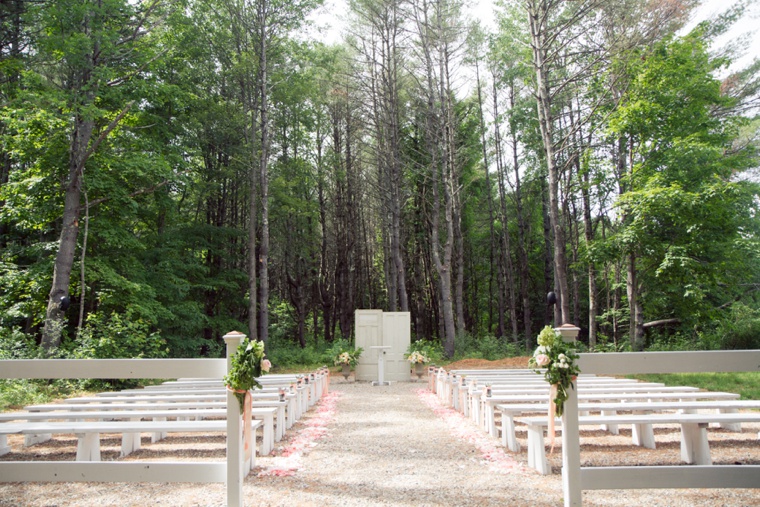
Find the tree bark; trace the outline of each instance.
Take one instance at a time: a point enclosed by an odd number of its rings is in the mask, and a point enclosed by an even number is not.
[[[555,281],[557,285],[561,323],[570,323],[570,302],[565,251],[565,235],[561,219],[559,198],[560,170],[556,162],[554,141],[551,93],[549,89],[549,68],[546,60],[547,46],[547,12],[539,8],[530,0],[528,12],[530,23],[534,69],[536,76],[537,106],[540,131],[544,147],[548,173],[549,191],[549,216],[553,239]]]
[[[259,45],[259,72],[260,132],[261,138],[259,175],[261,206],[261,238],[259,248],[259,277],[260,281],[259,294],[259,327],[258,338],[266,344],[268,341],[268,334],[269,314],[268,310],[269,290],[269,255],[270,239],[269,216],[269,176],[268,172],[269,150],[269,116],[268,87],[268,40],[269,36],[268,19],[269,0],[259,0],[258,5],[259,32],[260,36]]]

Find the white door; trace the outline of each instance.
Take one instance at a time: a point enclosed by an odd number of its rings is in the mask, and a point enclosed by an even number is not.
[[[355,377],[357,381],[373,381],[378,379],[377,358],[377,349],[371,349],[370,347],[383,345],[383,314],[382,310],[355,310],[355,344],[357,348],[363,348],[363,353],[359,358],[358,363],[355,369]]]
[[[385,379],[392,381],[409,381],[411,366],[404,356],[410,344],[410,312],[385,312],[383,315],[383,345],[390,345],[391,348],[387,350],[385,357]]]

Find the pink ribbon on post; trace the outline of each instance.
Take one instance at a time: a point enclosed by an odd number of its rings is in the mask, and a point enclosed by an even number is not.
[[[556,384],[552,384],[550,390],[550,399],[548,427],[548,434],[550,442],[550,453],[553,453],[555,441],[555,424],[556,406],[554,400],[557,395],[557,389],[558,389]]]
[[[238,390],[232,389],[228,386],[226,386],[228,391],[238,394],[244,394],[243,411],[242,415],[243,419],[244,456],[247,461],[252,457],[252,451],[253,447],[252,442],[252,397],[250,391],[246,390]]]

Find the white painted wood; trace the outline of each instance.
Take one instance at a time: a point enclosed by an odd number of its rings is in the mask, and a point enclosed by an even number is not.
[[[580,468],[579,464],[571,463],[567,465],[580,469],[580,480],[566,485],[570,491],[565,493],[564,506],[581,506],[582,489],[686,488],[760,488],[760,467],[756,466],[652,467],[622,467]],[[673,373],[680,372],[725,372],[760,371],[760,351],[756,350],[729,351],[581,354],[578,363],[583,373],[602,374]],[[573,432],[569,437],[578,442],[578,432]]]
[[[391,348],[387,350],[384,358],[385,366],[385,373],[384,378],[388,381],[410,381],[410,376],[411,366],[404,356],[409,347],[411,339],[411,316],[410,312],[383,312],[383,345],[389,345]]]
[[[28,462],[8,461],[10,462],[0,462],[0,477],[3,482],[178,482],[211,483],[225,482],[227,465],[222,462],[211,463],[161,462]]]
[[[563,495],[568,501],[570,505],[580,505],[581,501],[581,491],[576,487],[571,486],[580,482],[580,475],[579,471],[580,463],[580,448],[578,436],[579,435],[578,400],[578,390],[572,386],[567,390],[568,398],[564,405],[564,413],[562,417],[562,461],[563,465],[562,469]]]
[[[243,427],[240,406],[236,397],[232,391],[227,391],[227,459],[226,468],[227,502],[228,507],[243,507],[243,480],[247,471],[247,464],[244,464],[243,439]],[[230,371],[233,357],[239,345],[245,337],[241,332],[229,333],[223,337],[226,344],[226,371]]]
[[[3,360],[0,370],[0,378],[50,379],[55,378],[97,378],[101,379],[120,378],[154,378],[158,371],[165,378],[175,378],[190,375],[212,378],[222,378],[226,372],[224,359],[85,359],[81,360],[73,359],[31,359],[29,360]]]
[[[679,352],[646,352],[606,353],[602,354],[586,353],[581,353],[578,362],[581,371],[597,374],[611,374],[615,375],[657,373],[700,372],[727,372],[760,371],[760,350],[738,350],[736,351],[701,351]]]
[[[637,424],[651,427],[652,424],[681,424],[681,457],[687,463],[694,463],[700,465],[707,465],[711,464],[706,431],[707,425],[712,422],[760,422],[760,413],[752,412],[744,413],[720,414],[638,414],[607,416],[588,416],[576,418],[578,425],[621,424]],[[548,425],[548,419],[544,417],[528,417],[515,420],[528,426],[528,445],[536,446],[528,451],[536,456],[545,452],[542,442],[536,435],[543,435],[544,430]],[[534,458],[535,468],[542,473],[549,473],[548,468],[542,468],[541,458]],[[578,434],[577,427],[574,432],[568,430],[568,436],[573,433]],[[649,430],[639,429],[640,434]],[[563,440],[566,431],[563,427]]]
[[[760,465],[721,465],[719,466],[698,466],[608,467],[580,468],[580,482],[583,490],[640,489],[708,488],[746,488],[755,489],[760,487]]]
[[[379,346],[383,345],[383,314],[382,310],[356,310],[354,319],[355,323],[355,346],[364,350],[363,354],[359,357],[358,362],[355,368],[355,378],[359,381],[372,381],[378,379],[377,358],[376,354],[371,352],[370,348],[374,346]]]
[[[171,432],[227,432],[227,420],[196,420],[172,421],[160,420],[144,421],[136,420],[114,421],[72,421],[9,423],[0,424],[0,433],[7,434],[19,433],[24,434],[50,433],[55,434],[76,434],[78,439],[77,461],[98,461],[100,458],[99,433],[118,433],[127,434],[127,442],[122,443],[122,450],[135,449],[135,443],[132,438],[139,440],[139,434],[148,432],[165,434]],[[257,428],[263,422],[258,420],[252,423],[253,428]]]

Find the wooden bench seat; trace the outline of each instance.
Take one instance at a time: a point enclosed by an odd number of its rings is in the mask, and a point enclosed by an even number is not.
[[[167,401],[152,403],[139,402],[133,403],[89,403],[85,404],[79,403],[56,403],[25,406],[24,410],[31,412],[70,411],[117,410],[144,411],[148,410],[203,409],[225,409],[227,405],[225,401],[202,401],[194,402],[190,401],[176,402]],[[276,408],[275,440],[280,441],[284,435],[285,431],[292,426],[292,421],[287,417],[286,410],[287,401],[272,400],[270,401],[252,401],[252,408]]]
[[[621,393],[600,393],[578,392],[578,402],[624,402],[647,401],[686,400],[735,400],[740,398],[740,394],[708,391],[686,391],[682,392],[643,392]],[[483,416],[480,415],[479,402],[472,405],[473,412],[472,417],[477,423],[482,424],[485,430],[494,437],[498,437],[498,430],[495,423],[495,417],[494,406],[503,403],[548,403],[550,398],[548,393],[512,394],[478,398],[484,405]]]
[[[148,410],[60,411],[32,412],[14,412],[0,413],[0,421],[29,421],[72,420],[76,421],[91,420],[135,420],[150,419],[157,421],[172,418],[179,420],[193,418],[197,420],[212,418],[226,418],[227,413],[226,408],[202,409]],[[261,421],[262,441],[260,455],[269,455],[273,449],[276,438],[274,424],[274,419],[278,410],[276,407],[252,409],[252,419]],[[51,438],[51,434],[37,434],[25,433],[25,446],[47,441]],[[0,435],[0,456],[8,452],[6,435]],[[155,432],[152,436],[153,443],[165,437],[165,433]],[[139,449],[140,439],[135,442],[133,450]]]
[[[643,436],[645,427],[650,427],[654,424],[681,424],[681,458],[685,463],[700,465],[711,465],[712,461],[710,455],[706,429],[710,423],[727,423],[760,422],[760,412],[740,412],[739,413],[697,414],[645,414],[580,416],[578,422],[579,426],[588,425],[617,424],[631,424]],[[537,417],[519,418],[515,420],[528,426],[528,464],[544,475],[551,473],[546,457],[544,438],[544,431],[548,425],[548,417]],[[561,419],[556,420],[557,427],[561,427]]]
[[[579,413],[583,415],[589,412],[599,412],[603,415],[614,415],[620,412],[633,412],[644,413],[672,411],[679,411],[679,413],[687,413],[699,410],[716,410],[720,413],[735,413],[741,409],[760,409],[760,400],[715,400],[677,401],[661,402],[618,402],[584,403],[579,404]],[[528,413],[548,413],[549,403],[538,403],[524,404],[518,403],[516,404],[502,404],[496,405],[496,411],[501,414],[501,435],[503,445],[512,452],[520,452],[520,445],[516,438],[515,432],[514,417]],[[741,423],[730,423],[722,422],[720,427],[732,431],[741,431]],[[618,425],[601,425],[604,429],[614,434],[618,433]]]
[[[147,432],[155,433],[184,432],[206,433],[227,432],[227,420],[218,420],[182,421],[83,421],[46,422],[6,423],[0,424],[0,435],[17,434],[76,434],[78,439],[76,461],[100,461],[100,433],[122,433],[122,445],[121,456],[125,456],[136,450],[135,440],[139,440],[139,434]],[[260,425],[262,421],[252,421],[252,428],[253,432]],[[251,454],[255,459],[255,451]]]

